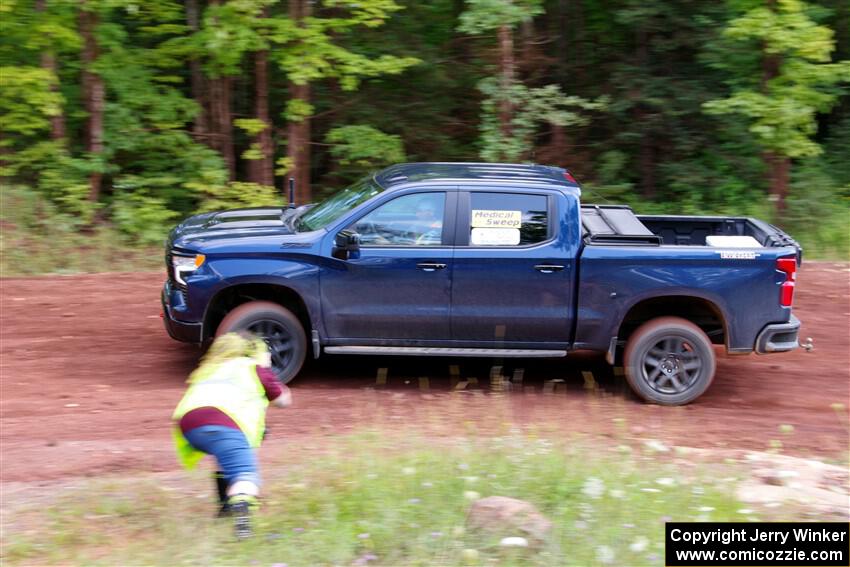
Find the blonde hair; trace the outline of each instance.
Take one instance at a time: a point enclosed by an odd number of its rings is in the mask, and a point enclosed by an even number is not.
[[[186,382],[193,383],[198,382],[210,377],[219,366],[227,361],[239,358],[246,358],[254,360],[260,360],[260,356],[269,351],[265,341],[247,332],[241,331],[228,333],[216,337],[203,357],[199,366],[190,375]]]

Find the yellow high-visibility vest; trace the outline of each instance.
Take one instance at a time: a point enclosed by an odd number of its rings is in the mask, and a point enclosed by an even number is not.
[[[194,468],[204,455],[189,444],[179,427],[179,420],[189,411],[203,407],[215,407],[230,417],[245,435],[250,445],[256,449],[261,443],[265,429],[265,415],[269,403],[263,386],[256,371],[256,361],[246,357],[240,357],[223,363],[217,368],[213,368],[206,377],[191,384],[172,415],[175,425],[174,436],[178,457],[183,465],[188,469]]]

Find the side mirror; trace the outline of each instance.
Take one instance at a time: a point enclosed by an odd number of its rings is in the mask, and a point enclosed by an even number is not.
[[[334,248],[332,254],[336,259],[347,260],[352,252],[360,251],[360,236],[358,233],[348,230],[343,230],[336,235]]]

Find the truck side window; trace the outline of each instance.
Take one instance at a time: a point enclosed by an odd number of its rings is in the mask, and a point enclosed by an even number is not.
[[[546,196],[529,194],[472,192],[470,196],[471,207],[470,230],[470,246],[520,246],[529,245],[545,241],[549,237],[548,222],[548,200]]]
[[[392,200],[367,214],[348,228],[360,234],[360,242],[362,246],[438,246],[442,244],[443,223],[446,195],[442,192],[405,195]]]

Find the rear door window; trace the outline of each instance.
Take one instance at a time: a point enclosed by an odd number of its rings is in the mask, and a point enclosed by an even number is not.
[[[501,246],[499,247],[525,246],[543,242],[550,238],[549,221],[549,200],[546,195],[494,192],[470,192],[469,246],[478,247]]]

